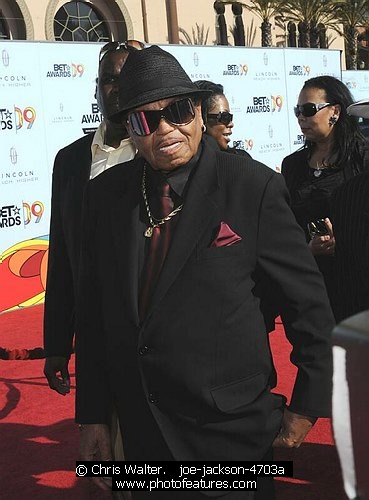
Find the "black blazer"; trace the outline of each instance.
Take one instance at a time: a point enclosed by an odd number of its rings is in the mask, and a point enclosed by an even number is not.
[[[336,249],[335,249],[340,296],[339,321],[369,308],[369,186],[369,172],[357,176],[340,186],[333,194],[331,201],[331,207],[333,228],[336,241]]]
[[[44,315],[44,346],[46,357],[55,355],[68,357],[72,351],[73,336],[75,329],[75,288],[77,283],[81,233],[81,218],[83,199],[83,193],[89,179],[91,166],[91,147],[94,134],[89,134],[60,150],[56,156],[53,171],[51,212],[48,267]]]
[[[145,226],[138,221],[142,201],[141,186],[143,161],[138,159],[119,166],[91,181],[87,187],[82,246],[79,321],[77,340],[77,421],[81,423],[108,423],[112,397],[120,415],[131,401],[122,401],[121,388],[126,382],[126,368],[134,356],[138,362],[147,403],[175,459],[182,460],[222,459],[227,460],[261,459],[269,448],[280,426],[284,399],[269,392],[275,384],[273,366],[265,324],[255,286],[264,273],[278,284],[286,302],[285,313],[287,333],[294,346],[292,360],[299,368],[291,403],[291,411],[313,416],[329,415],[331,403],[331,360],[330,333],[334,324],[322,279],[288,204],[287,190],[282,176],[254,160],[216,151],[205,144],[198,166],[193,176],[167,257],[145,321],[140,325],[138,313],[139,254]],[[226,247],[210,248],[222,220],[243,239],[239,243]]]

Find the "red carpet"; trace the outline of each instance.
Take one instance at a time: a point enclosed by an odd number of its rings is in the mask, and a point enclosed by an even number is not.
[[[25,498],[67,500],[105,499],[107,497],[96,490],[86,479],[76,479],[74,470],[78,444],[78,431],[73,421],[74,403],[74,377],[72,393],[63,398],[48,388],[42,372],[43,359],[0,361],[0,497],[5,499],[21,500]],[[310,433],[306,442],[297,450],[276,450],[276,459],[294,461],[294,480],[276,480],[277,500],[345,500],[338,461],[332,438],[329,419],[321,419]],[[42,346],[42,323],[43,305],[0,315],[0,347],[8,349],[32,349]],[[284,336],[282,326],[278,327],[271,337],[274,356],[280,378],[277,391],[290,395],[295,368],[289,364],[290,347]],[[74,375],[74,357],[69,371]]]

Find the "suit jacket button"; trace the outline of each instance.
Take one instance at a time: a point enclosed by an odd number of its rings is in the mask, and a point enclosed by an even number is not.
[[[149,351],[149,347],[146,345],[142,346],[139,350],[139,354],[142,356],[148,353]]]
[[[155,404],[153,405],[157,405],[159,401],[158,396],[157,398],[157,394],[153,393],[149,393],[148,398],[150,403]]]

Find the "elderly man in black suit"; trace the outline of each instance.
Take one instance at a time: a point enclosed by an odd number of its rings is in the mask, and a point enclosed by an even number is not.
[[[104,119],[94,134],[86,135],[59,151],[55,159],[53,174],[49,256],[45,305],[44,330],[44,348],[46,356],[44,371],[50,387],[63,395],[70,392],[70,380],[68,368],[69,359],[73,349],[73,340],[75,329],[75,292],[77,280],[80,248],[81,215],[83,192],[89,180],[112,166],[133,159],[136,150],[129,137],[125,125],[111,122],[107,117],[118,110],[118,76],[130,50],[143,48],[141,42],[131,40],[126,42],[110,42],[102,47],[99,57],[99,69],[95,96]]]
[[[318,416],[329,415],[331,403],[331,361],[330,334],[334,323],[322,279],[288,204],[288,194],[282,177],[253,159],[230,155],[210,147],[202,138],[201,98],[208,93],[197,88],[174,57],[156,45],[129,55],[120,75],[120,111],[112,119],[126,124],[140,155],[136,159],[109,171],[90,182],[86,191],[82,243],[77,350],[77,420],[81,425],[81,457],[90,460],[98,449],[102,459],[111,459],[108,427],[111,404],[118,410],[127,460],[243,460],[269,460],[272,456],[272,446],[299,447]],[[276,380],[262,307],[266,289],[260,286],[266,276],[276,285],[282,298],[286,332],[293,345],[292,359],[298,370],[290,406],[286,407],[284,397],[271,392]],[[132,492],[134,498],[203,499],[204,495],[219,496],[226,492]],[[258,492],[227,492],[221,499],[273,499],[272,480],[258,480]]]

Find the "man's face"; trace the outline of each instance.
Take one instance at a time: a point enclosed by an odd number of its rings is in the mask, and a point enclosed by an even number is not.
[[[194,119],[185,125],[175,125],[163,118],[160,120],[157,130],[146,136],[138,136],[129,128],[130,135],[140,153],[154,169],[158,170],[169,171],[173,170],[188,163],[197,152],[202,135],[201,127],[203,123],[201,113],[201,104],[194,104],[194,109],[195,115]],[[160,110],[173,103],[184,98],[180,97],[173,97],[147,104],[137,108],[132,111],[156,110]]]
[[[119,111],[119,101],[118,97],[119,81],[119,75],[129,53],[125,51],[111,51],[104,56],[99,67],[99,73],[96,92],[96,98],[101,112],[104,118],[113,115]]]

